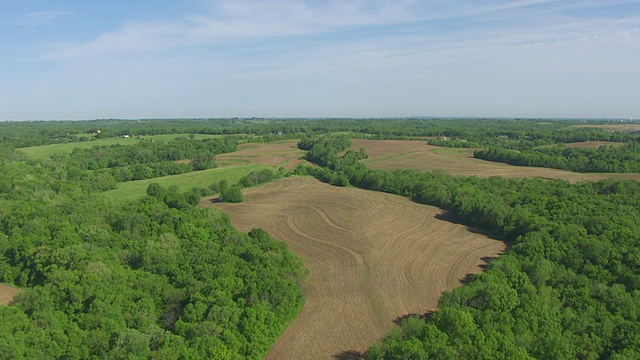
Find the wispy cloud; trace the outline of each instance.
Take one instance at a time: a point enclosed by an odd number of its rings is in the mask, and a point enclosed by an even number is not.
[[[488,8],[489,11],[495,11],[513,9],[526,7],[551,3],[556,2],[556,0],[522,0],[520,1],[510,2],[503,4],[499,4]]]
[[[323,115],[323,109],[334,104],[340,109],[358,106],[370,115],[407,106],[414,114],[438,110],[440,114],[491,115],[473,109],[501,109],[510,101],[513,115],[558,114],[571,115],[565,103],[583,112],[572,115],[588,115],[589,109],[596,109],[600,100],[627,107],[629,113],[638,108],[636,100],[624,100],[631,96],[617,88],[633,89],[640,79],[636,58],[640,57],[640,12],[629,11],[639,0],[404,0],[278,0],[268,1],[215,0],[199,2],[203,8],[185,10],[173,16],[130,19],[88,41],[60,41],[51,45],[44,59],[52,62],[60,80],[51,82],[48,89],[54,89],[63,84],[73,84],[79,98],[94,98],[108,110],[112,103],[130,105],[131,110],[144,103],[151,109],[199,109],[201,116],[210,108],[228,109],[228,116],[247,106],[247,112],[266,110],[262,115],[285,115],[277,109],[289,109],[296,103],[300,113]],[[198,115],[174,110],[159,115]],[[121,116],[134,116],[124,106]],[[541,112],[540,104],[555,105]]]
[[[26,14],[21,17],[20,22],[25,25],[29,25],[34,26],[47,24],[52,22],[62,17],[71,14],[63,11],[51,10],[46,10],[44,11],[34,12]]]
[[[189,15],[170,22],[147,22],[143,21],[125,24],[117,30],[105,33],[91,41],[82,44],[60,42],[53,44],[50,56],[62,58],[76,56],[80,54],[158,51],[187,46],[208,45],[222,45],[247,39],[259,39],[324,34],[346,27],[371,26],[405,23],[420,19],[410,12],[411,1],[402,1],[392,2],[334,1],[318,4],[302,0],[286,1],[224,1],[211,1],[205,13]]]
[[[272,46],[279,47],[287,40],[304,48],[304,43],[315,42],[321,45],[332,39],[341,42],[361,41],[350,37],[350,33],[365,29],[373,29],[368,33],[382,41],[381,46],[388,46],[384,41],[398,40],[403,43],[412,38],[405,33],[400,34],[385,31],[384,27],[403,26],[421,43],[435,41],[457,45],[457,34],[461,34],[477,44],[502,40],[505,46],[526,41],[535,42],[563,41],[599,33],[613,32],[629,25],[617,19],[599,20],[572,19],[562,14],[554,13],[553,8],[566,6],[566,1],[552,0],[486,1],[481,2],[432,0],[428,1],[326,1],[312,2],[300,0],[252,1],[217,0],[209,2],[209,6],[201,13],[188,15],[176,20],[163,22],[132,22],[85,43],[59,42],[51,45],[48,58],[53,59],[129,54],[164,54],[190,47],[236,47],[246,46],[262,49]],[[472,25],[476,21],[475,27],[465,32],[464,28],[441,30],[411,30],[440,20],[457,18]],[[572,7],[592,7],[597,1],[575,0]],[[609,6],[633,2],[629,0],[610,0]]]

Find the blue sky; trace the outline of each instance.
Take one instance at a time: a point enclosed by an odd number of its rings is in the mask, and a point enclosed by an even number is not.
[[[414,0],[379,1],[355,0],[272,0],[268,1],[198,0],[173,1],[153,0],[122,1],[0,0],[0,120],[189,117],[362,117],[431,116],[640,118],[640,0]]]

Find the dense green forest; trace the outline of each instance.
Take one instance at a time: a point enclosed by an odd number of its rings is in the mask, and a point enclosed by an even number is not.
[[[229,218],[218,210],[196,208],[202,196],[219,192],[222,201],[242,201],[242,189],[290,174],[269,170],[252,172],[233,185],[225,181],[184,193],[155,184],[148,185],[147,195],[134,202],[116,202],[98,194],[121,182],[215,167],[215,155],[234,151],[239,141],[266,141],[298,137],[306,159],[319,166],[299,166],[293,173],[313,176],[337,186],[351,186],[397,194],[445,209],[454,220],[478,228],[508,242],[509,252],[489,264],[484,274],[472,277],[466,285],[442,296],[437,313],[404,318],[402,324],[365,354],[369,359],[576,359],[640,359],[640,182],[610,180],[572,184],[561,180],[460,177],[408,169],[391,172],[369,169],[359,161],[367,157],[366,149],[350,150],[350,137],[379,139],[416,138],[441,146],[486,148],[475,156],[503,162],[527,161],[520,165],[557,167],[580,171],[636,171],[639,134],[607,131],[595,128],[567,129],[580,121],[435,119],[223,119],[185,120],[46,122],[0,123],[0,282],[23,287],[11,306],[0,306],[0,359],[65,358],[241,359],[261,358],[303,306],[301,286],[307,276],[302,263],[285,245],[258,228],[244,234],[232,228]],[[19,148],[39,145],[89,141],[123,135],[186,134],[231,134],[222,138],[198,140],[185,136],[167,142],[140,140],[131,145],[98,146],[55,155],[44,161],[27,160]],[[618,142],[622,145],[590,149],[565,147],[565,143],[590,140]]]
[[[115,203],[95,194],[95,187],[88,188],[82,179],[115,161],[122,167],[142,162],[139,156],[145,150],[148,162],[160,159],[170,150],[183,149],[152,145],[73,151],[70,156],[56,157],[43,163],[18,161],[6,156],[0,163],[0,281],[28,289],[15,296],[13,306],[0,306],[0,358],[13,359],[62,358],[69,359],[104,358],[129,358],[178,359],[207,358],[228,359],[261,358],[301,308],[304,300],[299,287],[307,277],[301,260],[291,253],[285,244],[272,238],[259,228],[242,234],[231,226],[229,217],[215,209],[197,209],[203,188],[181,194],[176,189],[150,185],[147,196],[135,202]],[[247,183],[272,179],[275,175],[269,171],[246,179]],[[224,149],[224,141],[205,142],[201,144],[214,152]]]
[[[326,157],[316,163],[328,165],[322,168],[300,166],[296,171],[301,174],[311,174],[327,182],[344,186],[337,178],[357,187],[403,195],[423,203],[435,205],[447,210],[450,216],[466,224],[479,227],[509,242],[510,251],[491,263],[484,274],[473,277],[467,285],[444,295],[437,312],[424,318],[409,317],[382,342],[373,346],[367,353],[368,359],[492,359],[501,358],[534,359],[640,359],[640,210],[640,183],[633,181],[613,181],[587,182],[574,185],[564,181],[537,179],[512,180],[495,177],[487,179],[454,177],[443,173],[427,173],[414,170],[381,171],[368,169],[362,164],[336,155],[341,147],[326,151],[329,141],[317,141]]]

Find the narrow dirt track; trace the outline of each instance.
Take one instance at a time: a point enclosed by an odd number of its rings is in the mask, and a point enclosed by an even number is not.
[[[333,187],[308,177],[294,177],[244,191],[247,202],[239,204],[215,203],[217,207],[231,215],[234,226],[244,231],[257,227],[263,228],[273,236],[288,243],[291,250],[303,258],[311,273],[310,281],[303,290],[307,298],[307,304],[267,355],[267,359],[334,359],[342,354],[362,352],[383,336],[394,326],[393,321],[408,314],[422,314],[435,309],[441,293],[461,285],[461,280],[471,273],[479,273],[486,257],[493,257],[506,251],[504,243],[470,231],[464,226],[438,219],[441,209],[414,203],[407,199],[394,195],[351,188]],[[211,202],[203,202],[203,206],[211,206]]]

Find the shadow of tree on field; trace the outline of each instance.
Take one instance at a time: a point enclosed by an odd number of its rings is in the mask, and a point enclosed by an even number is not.
[[[407,314],[396,317],[396,319],[392,321],[395,324],[399,326],[400,326],[405,319],[410,317],[417,316],[425,320],[425,321],[429,321],[434,313],[436,311],[428,310],[423,314]]]
[[[346,350],[334,355],[333,358],[337,360],[361,360],[365,359],[365,354],[361,352],[354,350]]]
[[[223,201],[219,198],[221,197],[218,196],[214,197],[208,200],[209,203],[213,204],[218,203],[222,203]]]
[[[479,265],[480,269],[484,272],[486,271],[489,265],[493,260],[498,258],[501,254],[500,255],[494,256],[489,256],[483,257],[480,259],[484,262],[483,263]],[[466,285],[467,284],[472,280],[474,276],[479,275],[477,274],[469,273],[459,280],[462,285]]]
[[[443,211],[438,213],[433,217],[437,219],[459,225],[465,226],[466,230],[472,233],[484,235],[494,240],[505,241],[493,233],[480,228],[474,227],[469,226],[459,219],[459,218],[447,211]]]
[[[476,274],[468,273],[470,274],[467,274],[463,277],[459,279],[459,280],[462,285],[466,285],[470,283],[473,278]],[[484,272],[484,269],[483,270]]]

